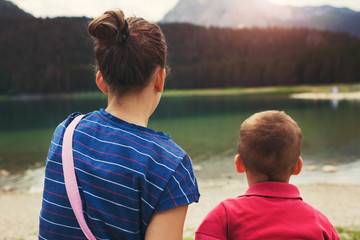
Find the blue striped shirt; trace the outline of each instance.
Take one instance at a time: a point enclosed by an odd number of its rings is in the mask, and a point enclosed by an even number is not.
[[[73,144],[74,165],[81,197],[83,201],[83,212],[89,227],[97,239],[143,239],[151,217],[154,213],[198,201],[199,193],[190,158],[181,148],[172,141],[169,135],[122,121],[102,109],[86,115],[80,122],[74,131]],[[61,157],[63,136],[67,126],[79,113],[74,113],[57,127],[53,136],[48,154],[46,168],[42,207],[40,215],[39,239],[86,239],[79,225],[71,208],[65,189]]]

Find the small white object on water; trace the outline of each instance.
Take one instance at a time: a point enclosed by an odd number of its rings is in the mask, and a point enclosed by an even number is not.
[[[308,165],[310,166],[307,166],[303,169],[306,171],[317,171],[317,166],[313,165]]]
[[[331,165],[325,165],[324,167],[323,165],[322,171],[326,173],[331,173],[336,172],[338,171],[338,167]]]
[[[0,172],[0,177],[6,177],[10,175],[10,172],[9,172],[5,170],[1,169]]]
[[[202,170],[202,166],[198,165],[194,165],[193,168],[195,172],[198,172]]]

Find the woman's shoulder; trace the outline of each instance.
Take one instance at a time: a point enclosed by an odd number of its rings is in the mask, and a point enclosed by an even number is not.
[[[157,152],[165,152],[165,154],[175,155],[184,158],[187,154],[182,148],[171,139],[170,135],[164,132],[153,130],[153,129],[137,125],[124,121],[114,116],[107,112],[103,109],[100,110],[92,113],[83,120],[87,124],[96,122],[96,128],[100,131],[105,132],[113,137],[118,137],[127,142],[130,143],[136,147],[146,148],[151,149]]]
[[[81,113],[77,112],[70,114],[67,118],[58,124],[55,130],[55,134],[60,134],[62,136],[65,131],[67,127],[72,121],[74,119],[79,115],[81,115]]]

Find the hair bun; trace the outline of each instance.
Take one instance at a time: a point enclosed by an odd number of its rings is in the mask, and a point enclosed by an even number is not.
[[[121,44],[125,39],[124,35],[127,36],[129,30],[124,28],[126,24],[124,13],[120,10],[116,11],[107,11],[100,17],[90,22],[88,27],[88,31],[90,35],[98,40],[101,45],[112,45]]]

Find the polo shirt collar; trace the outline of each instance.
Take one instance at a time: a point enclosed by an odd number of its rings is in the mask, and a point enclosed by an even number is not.
[[[288,183],[278,182],[261,182],[253,185],[249,188],[243,196],[257,196],[275,198],[300,199],[301,201],[302,199],[300,196],[300,192],[296,186]]]

